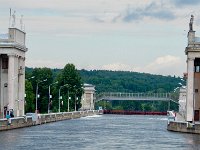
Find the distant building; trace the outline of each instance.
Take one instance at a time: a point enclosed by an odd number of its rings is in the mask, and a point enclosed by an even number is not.
[[[6,115],[6,113],[13,113],[15,117],[24,115],[24,106],[25,84],[25,52],[28,50],[25,45],[26,34],[25,32],[14,27],[8,29],[8,33],[6,34],[0,34],[0,118],[4,118]]]
[[[93,110],[94,108],[94,103],[95,95],[94,97],[95,93],[95,86],[91,84],[84,84],[83,89],[84,89],[84,93],[82,97],[81,102],[82,105],[81,110]]]

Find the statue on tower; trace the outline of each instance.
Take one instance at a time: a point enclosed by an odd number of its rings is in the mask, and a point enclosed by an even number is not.
[[[189,26],[189,31],[193,31],[193,25],[194,17],[195,16],[191,15]]]
[[[16,21],[15,11],[14,10],[12,17],[12,27],[15,27]]]

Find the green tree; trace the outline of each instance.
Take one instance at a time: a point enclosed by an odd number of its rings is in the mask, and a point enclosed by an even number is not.
[[[79,73],[73,64],[66,64],[64,68],[58,76],[57,78],[58,82],[58,90],[62,85],[63,87],[61,93],[62,96],[63,94],[63,105],[61,109],[64,111],[67,111],[67,107],[68,91],[71,98],[70,103],[69,101],[70,106],[70,110],[75,110],[75,100],[76,102],[76,109],[78,110],[81,106],[81,99],[83,92],[83,87],[82,89],[83,83],[81,77]]]
[[[40,96],[38,99],[37,105],[38,103],[38,109],[40,113],[46,113],[48,109],[49,97],[49,95],[48,88],[51,83],[53,83],[53,74],[51,69],[49,68],[35,68],[34,70],[33,68],[32,76],[35,76],[34,80],[32,80],[32,83],[34,91],[36,91],[37,82],[38,84],[39,82],[38,87],[38,93]],[[45,80],[46,80],[45,82],[41,82]]]
[[[25,91],[26,95],[25,100],[25,110],[26,114],[28,112],[34,112],[35,110],[35,106],[34,101],[35,95],[33,93],[33,88],[31,82],[26,80],[25,83]]]
[[[107,101],[100,101],[95,104],[95,108],[98,109],[100,107],[101,107],[106,110],[112,110],[112,107],[111,102]]]

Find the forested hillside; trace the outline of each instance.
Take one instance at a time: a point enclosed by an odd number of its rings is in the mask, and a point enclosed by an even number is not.
[[[91,71],[85,70],[79,70],[79,72],[81,76],[84,83],[87,83],[95,85],[97,92],[97,93],[104,92],[154,92],[158,93],[163,92],[170,92],[174,90],[177,86],[181,86],[178,83],[183,82],[180,77],[165,76],[159,75],[155,75],[151,74],[134,72],[124,71],[117,71],[97,70],[89,70]],[[61,70],[59,69],[52,69],[53,75],[53,77],[56,77],[57,75]],[[29,73],[34,69],[31,68],[26,68],[26,72]]]
[[[170,92],[174,90],[177,86],[181,86],[178,83],[183,82],[180,77],[173,77],[169,76],[155,75],[144,73],[133,72],[123,71],[112,71],[98,70],[90,71],[84,70],[80,70],[80,74],[82,78],[85,83],[89,83],[95,85],[96,87],[97,92],[148,92]]]
[[[86,70],[78,70],[81,78],[81,83],[87,83],[95,85],[97,94],[103,92],[140,92],[159,93],[172,92],[172,95],[175,95],[174,101],[178,99],[178,91],[175,93],[173,92],[176,87],[180,86],[180,83],[185,84],[180,77],[165,76],[159,75],[155,75],[144,73],[133,72],[123,71],[117,71],[95,70],[88,71]],[[117,101],[109,102],[101,101],[95,104],[97,109],[100,105],[105,109],[129,110],[142,111],[160,111],[162,112],[168,110],[168,103],[164,102],[155,102],[121,101]],[[51,72],[46,74],[51,74],[52,83],[55,83],[59,79],[59,75],[62,70],[60,69],[55,69],[43,68],[42,75],[44,75],[47,69]],[[41,74],[34,74],[37,69],[30,68],[26,68],[26,78],[30,78],[32,75],[37,76],[41,75]],[[171,104],[171,109],[178,109],[178,105],[174,103]],[[32,82],[34,90],[29,89],[29,93],[35,91],[34,78]],[[32,106],[33,97],[30,102],[30,106]],[[26,88],[26,92],[28,93],[28,88]],[[53,107],[55,111],[57,107]],[[43,76],[42,78],[47,78]],[[53,102],[56,102],[54,99]],[[57,92],[55,92],[55,96]],[[43,105],[46,106],[47,104]]]

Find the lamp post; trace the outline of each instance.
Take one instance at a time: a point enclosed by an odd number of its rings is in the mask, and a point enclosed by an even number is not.
[[[38,92],[38,87],[39,83],[41,83],[47,81],[47,79],[37,82],[36,89],[36,105],[35,112],[36,114],[38,110],[37,107],[37,99],[39,98],[38,95],[39,97]]]
[[[49,96],[48,109],[48,114],[50,111],[50,102],[52,97],[51,94],[51,85],[57,84],[58,82],[58,81],[49,85]]]
[[[68,84],[64,84],[66,85],[60,86],[59,91],[59,113],[60,111],[60,101],[61,97],[60,94],[61,90],[64,86],[68,86]]]
[[[78,98],[75,93],[75,112],[76,110],[76,103],[78,100]]]
[[[70,85],[67,85],[68,91],[68,100],[67,104],[68,108],[67,106],[67,110],[69,113],[69,100],[71,100],[71,97],[69,97],[69,91]]]
[[[76,85],[73,86],[75,90],[75,94],[74,105],[74,111],[76,111],[76,101],[77,97],[76,94],[77,90],[76,89]]]
[[[71,99],[71,97],[68,97],[68,113],[69,111],[69,102]]]

